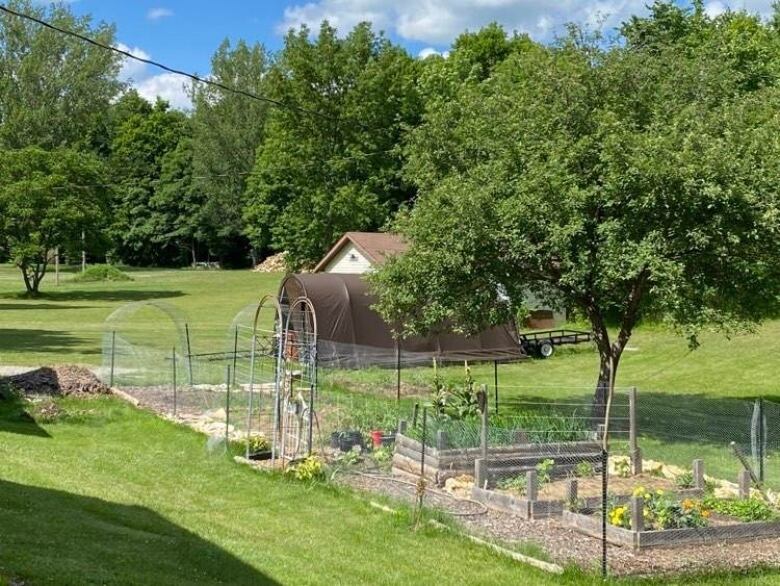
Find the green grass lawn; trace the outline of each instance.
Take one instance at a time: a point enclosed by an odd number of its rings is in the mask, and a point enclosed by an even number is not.
[[[498,556],[455,535],[430,528],[412,532],[408,510],[395,517],[372,508],[364,497],[331,486],[312,486],[254,472],[206,449],[204,437],[111,398],[58,401],[62,412],[53,420],[35,420],[36,410],[26,415],[17,404],[0,403],[0,526],[3,530],[0,551],[0,580],[21,579],[30,584],[490,584],[601,584],[597,576],[568,571],[564,578],[548,575]],[[777,574],[757,573],[745,576],[719,576],[657,583],[770,585],[776,583]]]

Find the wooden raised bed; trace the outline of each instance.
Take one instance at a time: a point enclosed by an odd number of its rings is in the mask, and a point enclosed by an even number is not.
[[[727,542],[748,541],[765,538],[780,538],[780,521],[770,521],[766,522],[738,523],[729,525],[694,528],[636,531],[607,524],[607,540],[611,543],[622,546],[631,547],[636,550],[660,547],[674,547],[678,545],[722,543]],[[564,523],[582,533],[598,538],[602,538],[602,520],[600,515],[591,515],[565,510],[562,519]]]
[[[489,484],[493,484],[496,479],[521,473],[535,468],[538,463],[547,458],[555,459],[556,455],[576,463],[576,453],[593,454],[600,449],[596,443],[587,441],[539,444],[531,443],[518,443],[510,445],[488,448],[488,456],[491,464]],[[424,477],[440,485],[448,478],[463,475],[474,475],[476,460],[482,457],[482,448],[452,448],[447,446],[446,435],[438,434],[436,447],[426,446]],[[393,468],[399,471],[419,475],[421,471],[422,443],[399,432],[396,437]],[[564,467],[556,465],[561,472],[565,472]]]

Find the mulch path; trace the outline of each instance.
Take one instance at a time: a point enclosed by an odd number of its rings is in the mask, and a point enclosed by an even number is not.
[[[450,513],[477,513],[455,517],[466,532],[485,538],[494,539],[509,543],[533,543],[541,547],[552,561],[564,566],[573,564],[589,570],[600,568],[601,540],[584,535],[565,526],[558,519],[527,520],[515,515],[491,509],[486,512],[478,503],[428,492],[425,498],[426,506],[440,509]],[[650,575],[688,573],[721,569],[736,571],[758,566],[780,567],[780,537],[737,543],[720,543],[708,545],[687,545],[669,549],[653,549],[640,552],[610,544],[608,548],[608,567],[611,575]],[[381,494],[406,502],[415,502],[415,488],[385,478],[359,475],[342,475],[339,481],[359,490]],[[410,480],[405,476],[397,476],[401,479]]]
[[[43,367],[0,378],[0,382],[5,384],[17,391],[29,395],[84,395],[107,394],[110,390],[89,369],[77,366],[67,365],[57,365],[59,366]]]

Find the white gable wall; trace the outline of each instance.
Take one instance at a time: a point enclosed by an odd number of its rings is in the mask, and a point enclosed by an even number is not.
[[[329,273],[350,274],[363,274],[368,272],[373,268],[371,263],[352,243],[347,242],[337,254],[324,268],[323,272]]]

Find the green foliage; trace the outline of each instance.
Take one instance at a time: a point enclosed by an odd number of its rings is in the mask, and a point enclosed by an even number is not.
[[[434,374],[433,389],[430,401],[426,404],[437,417],[458,420],[477,416],[479,412],[479,406],[477,392],[475,388],[475,382],[471,374],[471,370],[467,362],[463,364],[465,374],[462,387],[446,385],[438,375],[438,368],[434,359]]]
[[[402,178],[400,146],[406,126],[416,122],[419,112],[417,91],[415,86],[416,64],[406,52],[373,32],[367,23],[360,24],[342,39],[338,37],[334,28],[324,22],[315,38],[307,28],[288,32],[284,45],[268,75],[267,84],[272,98],[303,109],[281,108],[271,112],[247,191],[248,202],[244,215],[246,233],[255,248],[287,250],[290,267],[312,266],[346,230],[375,230],[385,224],[389,214],[415,192]]]
[[[595,470],[593,464],[587,461],[581,461],[576,464],[574,471],[575,476],[579,478],[589,478],[595,476]]]
[[[378,464],[383,465],[389,465],[392,460],[394,453],[393,447],[389,446],[381,446],[381,447],[374,449],[372,453],[372,457]]]
[[[711,497],[707,497],[704,502],[706,506],[715,512],[724,515],[735,518],[744,522],[769,521],[780,519],[780,512],[773,508],[760,498],[752,497],[745,499],[722,499]]]
[[[777,310],[780,272],[775,261],[780,242],[780,203],[773,185],[779,180],[780,146],[773,138],[780,130],[775,112],[780,105],[780,90],[745,85],[738,66],[723,53],[722,44],[702,45],[659,38],[654,46],[593,38],[576,31],[556,45],[511,53],[485,80],[468,79],[451,98],[428,101],[423,123],[409,134],[407,175],[421,190],[413,210],[399,216],[394,227],[412,243],[410,249],[371,276],[383,316],[409,334],[425,332],[446,322],[471,332],[509,318],[513,304],[502,301],[501,290],[516,306],[530,292],[554,304],[576,309],[589,320],[600,355],[599,396],[602,400],[634,328],[641,316],[656,316],[688,333],[693,344],[703,327],[716,327],[728,332],[751,326]],[[607,329],[608,319],[617,324],[617,337]],[[712,35],[726,34],[714,24]]]
[[[44,151],[36,146],[19,150],[0,151],[0,240],[7,248],[14,263],[21,271],[28,294],[36,296],[51,259],[50,254],[56,247],[78,246],[83,232],[92,234],[106,214],[108,203],[107,191],[100,184],[103,166],[96,156],[71,150]]]
[[[271,445],[268,439],[263,435],[252,435],[247,440],[247,447],[250,454],[267,452],[271,450]]]
[[[75,282],[94,282],[117,281],[130,281],[134,280],[129,275],[112,265],[94,265],[87,268],[84,272],[78,273],[71,279]]]
[[[87,152],[105,152],[108,140],[107,123],[110,104],[122,87],[117,77],[121,60],[118,55],[3,12],[0,16],[0,149],[19,149],[35,146],[48,150],[71,148]],[[9,8],[41,18],[59,27],[79,33],[109,45],[116,43],[114,26],[105,23],[93,24],[90,17],[75,16],[66,2],[47,5],[29,0],[10,0],[4,3]]]
[[[535,466],[537,472],[538,478],[540,484],[545,484],[550,482],[552,477],[552,473],[555,463],[553,459],[544,459]]]
[[[631,476],[631,464],[629,458],[620,458],[615,461],[614,466],[615,472],[618,477],[623,478],[627,478]]]
[[[308,482],[312,482],[324,479],[325,475],[325,468],[323,463],[317,456],[310,456],[299,462],[287,469],[287,473],[298,481]]]
[[[497,484],[498,489],[513,491],[521,495],[525,495],[527,488],[527,477],[523,474],[499,480]]]
[[[674,480],[676,486],[681,489],[689,489],[694,487],[694,481],[692,472],[687,471],[678,475]]]

